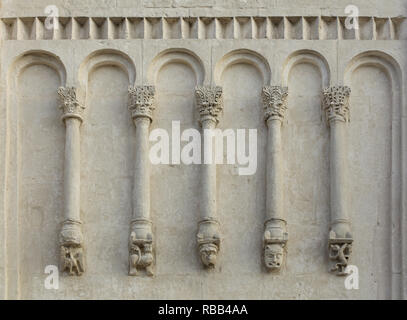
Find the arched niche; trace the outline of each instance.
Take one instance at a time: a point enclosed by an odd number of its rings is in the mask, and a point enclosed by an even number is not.
[[[291,269],[293,273],[319,274],[327,279],[332,275],[326,274],[325,250],[314,250],[321,246],[321,242],[324,237],[321,233],[329,228],[329,136],[321,109],[321,102],[323,88],[330,85],[330,69],[326,60],[320,53],[310,50],[300,50],[290,54],[282,65],[282,85],[288,87],[288,108],[286,112],[286,122],[283,128],[282,134],[285,170],[284,203],[285,210],[289,224],[290,236],[294,234],[297,239],[305,239],[301,241],[292,241],[288,254]]]
[[[136,69],[134,64],[131,58],[125,53],[118,50],[110,49],[104,49],[93,52],[88,56],[84,60],[79,67],[78,78],[80,85],[78,89],[80,90],[81,94],[86,96],[87,93],[86,90],[90,74],[95,70],[103,66],[114,66],[122,70],[126,75],[128,79],[128,83],[131,85],[134,85],[136,77]]]
[[[168,134],[170,147],[169,156],[170,165],[160,164],[150,166],[151,181],[151,210],[156,230],[169,230],[165,237],[156,235],[156,245],[160,252],[159,256],[160,262],[156,265],[158,273],[171,273],[177,275],[199,271],[201,267],[196,256],[196,250],[195,241],[190,241],[196,237],[196,223],[199,216],[199,201],[188,201],[199,196],[200,165],[186,165],[182,163],[176,164],[176,158],[171,154],[180,142],[181,149],[186,145],[186,141],[179,142],[180,137],[176,133],[178,127],[181,135],[185,129],[199,130],[198,118],[195,105],[195,86],[203,84],[205,76],[202,60],[194,52],[184,49],[176,48],[163,51],[153,58],[147,69],[147,83],[155,86],[156,94],[155,93],[156,108],[153,115],[151,130],[164,129]],[[152,146],[157,142],[151,142]]]
[[[58,241],[57,237],[62,205],[64,139],[64,129],[60,117],[57,92],[58,87],[65,84],[67,76],[65,66],[59,57],[48,51],[33,50],[25,52],[14,59],[7,72],[7,140],[6,151],[8,164],[7,169],[5,213],[7,221],[6,238],[6,271],[8,297],[13,299],[24,298],[28,299],[33,298],[31,294],[38,285],[36,281],[43,273],[44,261],[50,264],[58,264]]]
[[[402,297],[403,283],[401,276],[403,265],[401,260],[403,248],[401,242],[403,232],[401,214],[401,204],[403,200],[403,192],[401,176],[403,159],[403,155],[401,145],[403,129],[401,103],[402,99],[401,90],[402,81],[400,67],[394,58],[383,52],[375,51],[367,51],[353,57],[347,65],[344,74],[344,84],[351,88],[350,104],[349,147],[348,153],[349,175],[353,177],[350,189],[352,208],[352,222],[355,241],[354,250],[355,264],[364,264],[365,268],[361,280],[370,284],[366,290],[377,292],[377,297],[381,299],[391,298],[396,299]],[[366,260],[361,261],[363,255]],[[369,246],[371,250],[365,251]]]
[[[151,62],[148,68],[147,79],[150,84],[156,84],[159,73],[164,67],[170,64],[177,64],[175,63],[183,64],[187,66],[192,69],[195,76],[195,80],[196,84],[201,85],[205,78],[205,72],[202,61],[196,54],[189,50],[180,48],[174,49],[169,49],[162,52],[157,55]]]
[[[330,69],[328,63],[324,57],[319,53],[315,51],[309,50],[301,50],[293,53],[289,55],[285,62],[283,66],[282,79],[282,86],[288,86],[288,82],[291,70],[298,64],[310,64],[316,68],[320,74],[321,79],[323,87],[328,87],[330,83]]]
[[[236,64],[247,64],[252,66],[257,69],[259,73],[262,77],[264,86],[270,84],[271,74],[271,70],[269,65],[266,59],[262,56],[256,52],[251,50],[245,49],[231,51],[221,58],[216,64],[214,72],[214,80],[217,85],[220,85],[222,76],[225,70],[230,67]]]
[[[86,229],[84,234],[87,251],[88,268],[98,275],[119,274],[126,273],[126,269],[122,262],[128,259],[128,231],[132,208],[132,187],[134,172],[134,150],[135,128],[127,105],[128,101],[128,87],[134,85],[136,77],[136,68],[130,57],[121,51],[109,49],[92,52],[80,65],[78,76],[80,90],[86,98],[82,100],[86,106],[84,120],[81,126],[81,189],[85,192],[81,198],[81,210],[86,214]],[[108,225],[104,230],[104,234],[100,236],[100,229],[101,223]]]
[[[267,128],[264,121],[264,114],[262,100],[262,87],[270,84],[271,72],[268,62],[263,56],[254,51],[245,49],[232,51],[226,54],[216,63],[214,73],[214,82],[223,89],[224,108],[218,127],[223,130],[232,130],[237,138],[238,130],[244,133],[244,139],[239,140],[236,144],[247,156],[250,150],[249,139],[250,131],[256,130],[256,150],[250,154],[251,161],[256,167],[253,173],[246,176],[239,175],[239,168],[248,168],[248,163],[240,163],[235,156],[235,164],[226,164],[227,159],[225,151],[223,161],[224,165],[217,166],[218,218],[222,226],[222,236],[226,239],[231,239],[238,233],[241,241],[237,242],[222,241],[222,269],[226,272],[231,272],[235,268],[235,272],[244,274],[259,270],[259,259],[262,255],[260,243],[265,215],[266,191],[265,179],[266,175],[266,158]],[[245,252],[249,255],[242,261],[241,252]],[[225,146],[228,139],[224,139]],[[227,194],[227,197],[220,196]],[[250,143],[254,144],[253,139]]]

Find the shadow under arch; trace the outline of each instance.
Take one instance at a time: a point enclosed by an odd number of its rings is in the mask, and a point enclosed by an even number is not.
[[[328,87],[330,84],[330,70],[329,65],[326,59],[319,53],[315,51],[311,50],[300,50],[292,53],[288,56],[283,65],[282,78],[282,86],[288,86],[288,82],[291,70],[297,65],[302,63],[306,63],[316,66],[321,76],[322,82],[322,87]]]
[[[220,85],[223,72],[229,67],[235,64],[243,63],[251,65],[257,69],[262,76],[263,80],[263,85],[269,85],[271,78],[271,70],[268,62],[263,56],[256,52],[251,50],[245,49],[237,49],[239,50],[234,50],[226,54],[216,63],[214,73],[214,80],[216,85]]]
[[[175,48],[173,49],[168,49],[161,52],[152,60],[148,68],[147,75],[147,80],[149,84],[156,84],[158,75],[161,69],[165,66],[171,63],[181,63],[186,65],[190,67],[193,71],[195,75],[197,84],[200,85],[202,84],[205,78],[205,73],[202,60],[193,52],[189,50],[181,48]]]
[[[391,270],[390,280],[391,292],[391,299],[402,299],[404,290],[406,283],[402,276],[406,266],[402,260],[403,252],[402,236],[406,231],[402,223],[402,203],[406,203],[405,186],[402,177],[402,173],[405,172],[404,166],[406,161],[403,150],[402,141],[403,141],[402,134],[405,130],[405,125],[402,120],[402,106],[403,100],[401,88],[403,79],[400,66],[394,58],[385,52],[374,50],[369,50],[354,56],[348,63],[343,74],[344,84],[352,88],[352,76],[354,72],[363,67],[374,67],[384,72],[390,83],[391,93],[391,171],[390,211],[391,211],[389,218],[391,251],[390,271]]]

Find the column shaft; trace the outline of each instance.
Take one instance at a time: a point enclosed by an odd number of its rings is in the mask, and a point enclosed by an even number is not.
[[[66,118],[65,120],[66,130],[64,176],[64,211],[65,219],[69,219],[77,221],[80,221],[80,129],[81,121],[77,118]]]
[[[215,219],[216,217],[216,165],[214,162],[214,158],[211,163],[202,165],[201,180],[201,212],[203,220],[208,219]],[[216,122],[210,119],[205,119],[207,120],[202,121],[202,128],[203,132],[206,130],[213,130],[216,126]],[[213,158],[214,152],[214,143],[204,143],[203,147],[204,153],[202,154],[210,154]],[[208,137],[212,137],[209,134]],[[211,150],[208,149],[210,146]]]
[[[129,101],[128,105],[135,127],[135,147],[134,170],[133,197],[133,209],[129,240],[129,275],[134,276],[138,275],[140,270],[144,270],[146,275],[153,276],[154,254],[154,250],[152,223],[150,215],[150,183],[149,160],[149,130],[152,119],[152,115],[154,108],[154,102],[155,88],[152,86],[137,86],[129,88]]]
[[[346,159],[347,155],[345,137],[345,123],[340,121],[332,121],[330,124],[330,193],[331,215],[331,222],[334,223],[346,220],[348,220],[347,203],[347,199],[346,194],[347,190],[346,181]]]
[[[281,121],[276,119],[269,119],[267,122],[268,127],[267,146],[267,166],[266,170],[267,174],[266,179],[266,192],[267,196],[266,205],[266,220],[275,219],[283,219],[283,189],[282,172],[283,168],[282,159],[281,125]]]
[[[139,117],[134,119],[134,122],[136,129],[135,146],[136,144],[135,153],[133,196],[133,219],[143,219],[150,220],[150,185],[149,162],[149,141],[148,139],[149,135],[150,119],[145,117]]]
[[[198,86],[195,90],[198,110],[200,118],[199,119],[204,137],[203,142],[203,154],[204,162],[210,162],[202,165],[201,178],[201,200],[200,205],[201,213],[201,218],[198,224],[197,242],[201,261],[205,267],[210,268],[215,267],[218,254],[220,247],[220,225],[216,218],[216,164],[214,158],[214,150],[213,141],[207,141],[213,137],[210,131],[215,129],[219,121],[220,115],[223,110],[222,87],[214,87]],[[210,161],[205,161],[205,157],[211,156]]]

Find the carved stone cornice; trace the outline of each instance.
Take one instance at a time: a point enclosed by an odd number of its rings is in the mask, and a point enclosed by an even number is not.
[[[78,102],[76,95],[76,87],[59,87],[57,91],[60,101],[60,108],[62,111],[62,120],[65,120],[67,118],[76,118],[82,121],[83,119],[83,115],[85,107]]]
[[[200,117],[200,124],[204,120],[208,119],[212,120],[217,124],[219,121],[220,115],[223,110],[223,105],[222,88],[219,86],[214,87],[204,86],[196,86],[195,91],[196,99]]]
[[[264,110],[264,118],[266,122],[270,119],[273,120],[278,120],[283,121],[287,107],[287,103],[288,89],[287,87],[275,86],[265,86],[262,90],[262,95]]]
[[[155,86],[150,86],[145,85],[141,86],[128,87],[128,91],[129,97],[128,103],[128,107],[131,113],[133,119],[141,117],[149,118],[152,122],[152,115],[155,108]]]
[[[323,109],[325,112],[328,125],[333,121],[340,121],[345,122],[349,121],[349,97],[352,90],[347,86],[330,86],[332,87],[325,88],[323,92]]]

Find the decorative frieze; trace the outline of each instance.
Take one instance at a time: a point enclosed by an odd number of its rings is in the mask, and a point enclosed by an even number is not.
[[[151,276],[154,274],[153,268],[154,264],[154,247],[152,225],[150,214],[150,178],[148,152],[149,152],[149,141],[148,141],[150,125],[153,118],[155,88],[152,86],[137,86],[128,88],[129,98],[128,105],[136,130],[135,142],[136,146],[135,154],[134,167],[133,204],[133,209],[129,240],[129,275],[134,276],[139,275],[139,271],[144,270],[146,275]]]
[[[216,202],[216,165],[212,162],[207,164],[202,165],[201,178],[201,219],[198,224],[197,242],[199,255],[204,266],[208,268],[214,268],[216,264],[217,259],[220,248],[221,239],[220,232],[220,224],[216,217],[217,213]],[[201,124],[203,132],[214,130],[219,122],[223,108],[222,87],[210,87],[198,86],[195,91],[196,95],[196,100],[199,113],[199,123]],[[213,150],[205,150],[213,155]]]
[[[323,94],[323,108],[325,112],[327,122],[330,123],[333,121],[340,121],[345,122],[349,121],[349,98],[351,91],[349,87],[345,86],[332,86],[324,89]]]
[[[66,127],[65,140],[64,179],[64,219],[60,234],[60,257],[61,271],[65,272],[69,275],[75,275],[80,276],[85,270],[85,259],[83,245],[83,237],[81,229],[80,208],[80,126],[83,120],[83,116],[84,106],[79,103],[76,96],[76,88],[72,87],[59,87],[58,92],[60,103],[60,108],[62,112],[62,118]]]
[[[405,40],[405,36],[402,30],[405,17],[377,17],[367,16],[358,18],[359,32],[346,28],[346,17],[336,16],[274,16],[216,17],[212,16],[144,17],[140,16],[136,17],[74,17],[53,17],[53,29],[48,28],[44,21],[44,17],[4,17],[0,19],[0,34],[3,40],[55,40],[106,39],[110,40],[121,39],[247,39],[324,40]]]
[[[262,92],[264,112],[264,118],[268,127],[267,144],[266,190],[266,211],[265,228],[263,238],[263,246],[264,264],[268,271],[278,272],[283,266],[286,253],[288,236],[286,222],[285,220],[283,190],[284,186],[283,177],[283,169],[281,129],[287,107],[288,88],[279,86],[264,86]]]
[[[287,107],[287,103],[288,89],[287,87],[275,86],[264,86],[262,92],[263,103],[264,109],[264,118],[266,122],[269,119],[275,119],[283,121]]]
[[[214,87],[201,86],[197,86],[195,90],[197,104],[200,117],[200,122],[201,122],[208,118],[216,122],[216,125],[219,121],[219,119],[223,109],[222,88],[218,86]]]

